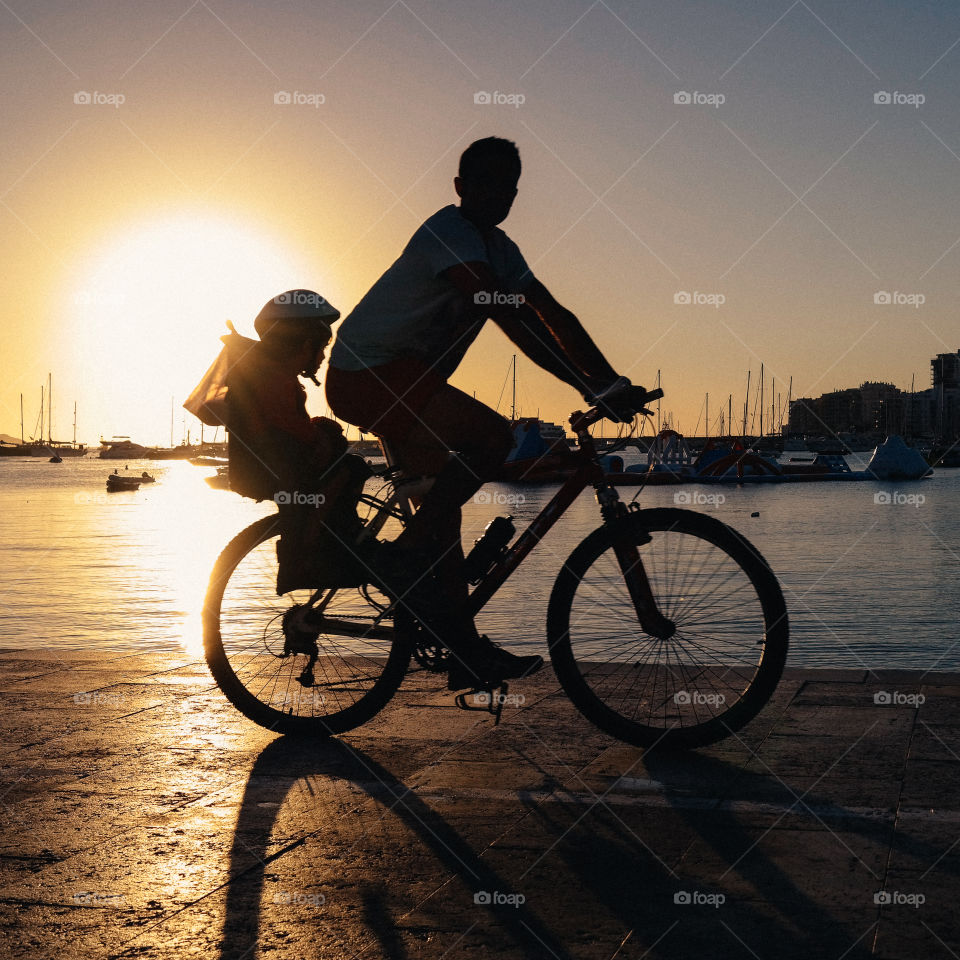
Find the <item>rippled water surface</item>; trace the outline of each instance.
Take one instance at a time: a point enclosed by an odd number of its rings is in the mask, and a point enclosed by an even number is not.
[[[240,529],[272,508],[205,485],[211,470],[179,462],[130,461],[130,472],[148,469],[158,480],[131,493],[105,493],[105,477],[118,463],[87,458],[53,463],[0,457],[0,647],[200,650],[199,613],[210,569],[221,548]],[[941,470],[924,482],[897,485],[871,482],[793,484],[739,487],[664,487],[644,489],[639,500],[646,506],[673,506],[678,494],[691,500],[722,495],[723,502],[691,503],[736,527],[756,544],[779,576],[791,615],[791,665],[959,669],[960,661],[960,471]],[[600,520],[591,492],[585,492],[477,619],[479,628],[497,640],[520,640],[544,648],[546,606],[552,584],[567,554]],[[512,513],[519,527],[534,516],[557,488],[491,485],[465,509],[464,539],[470,543],[494,515]],[[635,489],[620,488],[627,500]]]

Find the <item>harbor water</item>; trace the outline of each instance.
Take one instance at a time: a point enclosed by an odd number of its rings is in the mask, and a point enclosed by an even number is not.
[[[177,461],[129,461],[130,474],[147,469],[158,480],[134,492],[106,493],[106,474],[125,463],[84,458],[51,465],[43,459],[0,458],[0,648],[138,651],[201,650],[200,612],[209,572],[220,550],[237,531],[274,508],[208,487],[204,479],[214,471]],[[841,482],[735,486],[665,486],[644,488],[637,497],[643,506],[680,506],[708,512],[741,531],[763,553],[781,581],[791,620],[790,666],[948,670],[960,667],[960,470],[939,469],[931,479],[913,483]],[[555,576],[573,547],[600,522],[592,491],[586,491],[482,612],[477,625],[492,638],[545,652],[546,606]],[[557,487],[495,484],[486,486],[464,510],[464,540],[467,547],[493,516],[512,514],[519,530],[538,513]],[[638,488],[621,487],[623,498],[632,499]]]

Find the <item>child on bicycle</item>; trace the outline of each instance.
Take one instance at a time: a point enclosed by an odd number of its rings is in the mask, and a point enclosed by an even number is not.
[[[230,488],[254,499],[272,499],[278,504],[282,533],[278,549],[278,593],[318,586],[332,576],[342,578],[349,563],[349,549],[359,524],[353,508],[369,470],[362,458],[346,455],[347,443],[339,423],[324,417],[310,417],[306,409],[306,393],[299,376],[314,381],[339,312],[318,294],[308,290],[290,290],[268,301],[253,322],[260,341],[249,341],[228,374]]]

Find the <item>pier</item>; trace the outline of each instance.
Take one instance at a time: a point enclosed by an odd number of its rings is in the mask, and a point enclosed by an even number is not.
[[[328,743],[300,743],[275,737],[238,715],[214,686],[202,661],[183,655],[7,652],[0,654],[3,721],[2,952],[10,957],[320,957],[689,958],[935,958],[956,956],[960,942],[960,801],[957,790],[960,743],[960,675],[912,672],[790,671],[763,714],[738,734],[711,748],[673,755],[626,746],[595,730],[570,706],[548,668],[537,678],[514,683],[499,727],[487,715],[458,712],[436,675],[412,674],[386,709],[368,725]]]

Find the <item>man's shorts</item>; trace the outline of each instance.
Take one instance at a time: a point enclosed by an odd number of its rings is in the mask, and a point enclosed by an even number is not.
[[[379,366],[353,371],[329,367],[326,378],[326,394],[328,403],[336,417],[387,440],[405,437],[420,421],[419,415],[430,399],[446,386],[446,379],[434,371],[422,360],[412,357],[404,357]]]

